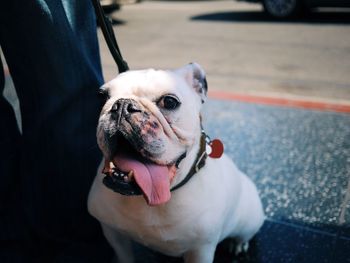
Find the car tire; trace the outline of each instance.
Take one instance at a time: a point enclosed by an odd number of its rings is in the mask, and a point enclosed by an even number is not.
[[[302,8],[302,4],[301,0],[263,0],[263,4],[264,10],[268,15],[276,19],[286,19],[295,17],[301,14]]]

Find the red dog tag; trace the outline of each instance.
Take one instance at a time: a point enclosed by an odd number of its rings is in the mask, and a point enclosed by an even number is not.
[[[214,158],[220,158],[222,155],[224,151],[224,146],[220,139],[215,139],[210,142],[209,143],[210,149],[211,147],[211,152],[209,153],[208,154],[209,157]]]

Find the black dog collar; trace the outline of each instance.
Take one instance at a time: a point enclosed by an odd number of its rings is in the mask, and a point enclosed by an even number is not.
[[[204,132],[203,130],[202,132],[200,144],[200,148],[196,159],[189,172],[183,180],[178,184],[173,187],[170,191],[174,191],[178,189],[187,183],[192,177],[195,174],[205,165],[205,163],[207,156],[206,150],[207,136]]]

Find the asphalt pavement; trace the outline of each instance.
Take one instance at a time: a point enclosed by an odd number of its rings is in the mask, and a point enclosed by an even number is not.
[[[250,4],[229,0],[221,1],[144,1],[138,4],[126,5],[111,15],[115,23],[114,27],[123,54],[131,69],[150,68],[176,68],[193,61],[201,64],[207,73],[210,90],[221,90],[239,93],[303,98],[315,100],[335,100],[350,103],[350,11],[330,10],[314,13],[295,21],[280,22],[272,20],[261,12],[261,6],[257,4]],[[113,78],[116,74],[115,66],[100,35],[102,59],[106,80]]]

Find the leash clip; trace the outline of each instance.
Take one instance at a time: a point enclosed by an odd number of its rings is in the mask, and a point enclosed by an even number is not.
[[[210,140],[212,139],[202,130],[202,134],[203,133],[205,137],[206,147],[205,151],[208,157],[216,159],[219,158],[223,155],[224,151],[224,146],[221,140],[219,139]]]

